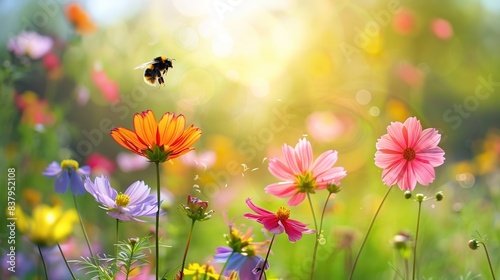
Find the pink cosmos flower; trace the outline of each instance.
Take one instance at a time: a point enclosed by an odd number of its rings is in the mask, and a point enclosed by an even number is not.
[[[430,128],[423,130],[419,120],[415,117],[410,117],[404,123],[396,122],[391,123],[387,128],[388,133],[383,136],[376,142],[375,165],[383,169],[382,176],[382,180],[387,186],[391,186],[397,183],[400,189],[411,191],[415,188],[417,182],[426,186],[435,179],[435,174],[434,167],[440,166],[444,161],[444,151],[438,146],[441,136],[436,129]]]
[[[435,36],[440,39],[442,40],[446,40],[450,39],[453,35],[453,28],[451,24],[447,20],[443,19],[435,19],[432,23],[432,30]]]
[[[394,30],[400,34],[405,35],[411,34],[414,30],[416,25],[416,21],[415,16],[411,10],[405,9],[401,9],[395,14],[394,15],[393,22],[392,22]]]
[[[294,148],[285,144],[282,149],[285,158],[285,162],[271,157],[268,168],[271,174],[284,181],[267,185],[265,191],[279,197],[291,197],[287,204],[291,206],[297,205],[305,199],[307,193],[313,193],[317,190],[325,189],[330,184],[340,185],[339,180],[346,176],[346,172],[343,167],[333,167],[337,160],[337,151],[329,150],[323,153],[314,161],[312,148],[310,142],[303,137]]]
[[[32,59],[38,59],[42,57],[50,51],[53,45],[53,41],[50,37],[44,36],[32,31],[23,31],[17,36],[9,39],[7,44],[7,48],[19,57],[26,55]]]
[[[117,83],[109,78],[107,74],[103,70],[99,69],[100,67],[98,66],[92,71],[91,76],[93,81],[96,86],[100,91],[103,97],[110,103],[120,102],[119,88]]]
[[[289,219],[290,210],[284,207],[280,207],[276,213],[271,212],[265,209],[259,207],[253,204],[250,198],[246,198],[246,204],[257,214],[247,213],[243,216],[249,219],[254,220],[264,225],[267,230],[274,234],[279,234],[285,232],[288,236],[290,242],[294,242],[302,238],[303,233],[307,234],[311,234],[315,232],[314,230],[308,229],[305,227],[308,225],[295,220]]]

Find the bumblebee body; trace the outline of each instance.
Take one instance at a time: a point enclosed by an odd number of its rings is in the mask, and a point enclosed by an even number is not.
[[[143,77],[145,82],[149,85],[154,86],[159,86],[164,85],[164,80],[163,76],[167,74],[169,68],[174,68],[172,63],[173,59],[168,58],[164,56],[160,56],[153,59],[153,61],[147,62],[140,65],[133,69],[145,69]]]

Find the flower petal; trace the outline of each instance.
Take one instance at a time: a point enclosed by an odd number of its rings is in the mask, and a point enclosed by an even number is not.
[[[290,206],[295,206],[301,203],[306,198],[306,194],[301,192],[297,192],[296,194],[291,197],[287,204]]]
[[[70,178],[70,184],[72,192],[76,195],[81,195],[85,193],[85,189],[83,185],[82,179],[78,173],[73,170],[71,173]]]
[[[274,183],[269,185],[264,188],[265,192],[270,193],[276,196],[281,197],[286,197],[294,195],[298,190],[295,186],[295,182],[277,182],[279,183]]]
[[[404,125],[406,129],[403,131],[407,133],[406,140],[407,138],[407,147],[413,147],[417,144],[420,139],[419,139],[422,132],[422,127],[419,120],[415,117],[410,117],[405,121]]]
[[[55,182],[55,191],[58,193],[65,193],[67,190],[69,183],[69,175],[67,171],[65,171],[61,173],[59,177],[58,176]]]
[[[315,161],[311,169],[315,175],[324,172],[330,168],[335,164],[337,160],[337,156],[338,152],[334,150],[328,150],[320,155]]]
[[[295,148],[297,164],[299,168],[299,170],[303,171],[308,170],[310,169],[313,157],[313,152],[312,148],[311,143],[304,138],[300,139]]]
[[[153,112],[151,110],[147,110],[140,114],[138,113],[134,115],[133,122],[134,128],[138,138],[143,140],[148,147],[149,148],[153,147],[158,144],[156,136],[157,134],[158,124],[155,117]]]
[[[277,178],[283,180],[295,180],[295,174],[289,166],[288,166],[283,162],[280,160],[275,158],[271,158],[269,161],[268,169],[271,174]]]
[[[60,174],[62,170],[60,164],[55,161],[53,161],[46,169],[42,174],[48,177],[54,177]]]

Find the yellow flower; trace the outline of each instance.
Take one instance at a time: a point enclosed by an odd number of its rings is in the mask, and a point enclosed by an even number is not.
[[[200,266],[198,263],[190,263],[187,268],[184,269],[183,274],[186,275],[193,275],[193,280],[204,279],[210,280],[214,279],[215,280],[219,279],[219,274],[217,274],[213,266],[210,266],[205,264]],[[204,275],[208,276],[205,278],[200,276],[206,276]]]
[[[72,232],[74,223],[78,222],[78,216],[75,210],[71,209],[63,212],[62,208],[59,206],[52,207],[44,204],[40,204],[32,211],[32,217],[30,217],[23,212],[21,208],[17,208],[13,217],[18,219],[16,221],[17,229],[24,234],[34,243],[41,246],[50,246],[67,239]],[[9,213],[8,217],[12,217]]]
[[[130,130],[122,127],[115,128],[111,131],[111,135],[116,142],[125,148],[139,155],[146,157],[152,162],[163,162],[180,156],[194,149],[192,146],[201,136],[201,130],[193,125],[185,128],[186,121],[184,115],[176,115],[172,113],[165,113],[158,122],[152,111],[148,110],[134,116],[133,122],[135,131]]]

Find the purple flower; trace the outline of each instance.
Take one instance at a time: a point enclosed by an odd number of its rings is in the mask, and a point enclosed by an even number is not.
[[[216,253],[214,257],[215,262],[221,262],[219,263],[227,262],[224,272],[224,276],[229,276],[231,271],[237,271],[240,279],[245,280],[258,280],[260,275],[260,270],[262,266],[264,260],[261,256],[257,255],[242,253],[237,252],[230,248],[225,246],[221,246],[216,249]],[[268,262],[266,265],[266,270],[270,267]],[[258,266],[260,263],[260,269]]]
[[[74,160],[68,159],[69,160],[64,160],[59,164],[55,161],[50,164],[42,174],[50,178],[57,177],[55,184],[55,191],[58,193],[66,193],[69,184],[73,193],[78,195],[80,194],[84,194],[85,190],[82,182],[83,176],[88,176],[90,173],[90,167],[86,166],[79,167],[79,163]]]
[[[107,214],[112,217],[124,221],[130,221],[131,219],[142,222],[144,222],[136,217],[149,216],[154,216],[157,211],[157,197],[154,195],[150,195],[150,188],[142,181],[137,181],[131,184],[124,193],[119,193],[111,187],[109,180],[104,176],[96,177],[94,182],[91,181],[89,177],[86,178],[84,184],[85,189],[101,204],[101,208],[108,210]]]
[[[26,55],[33,59],[38,59],[42,57],[49,52],[53,45],[53,41],[50,37],[44,36],[32,31],[24,31],[14,38],[10,38],[7,44],[7,48],[14,53],[18,57]]]

